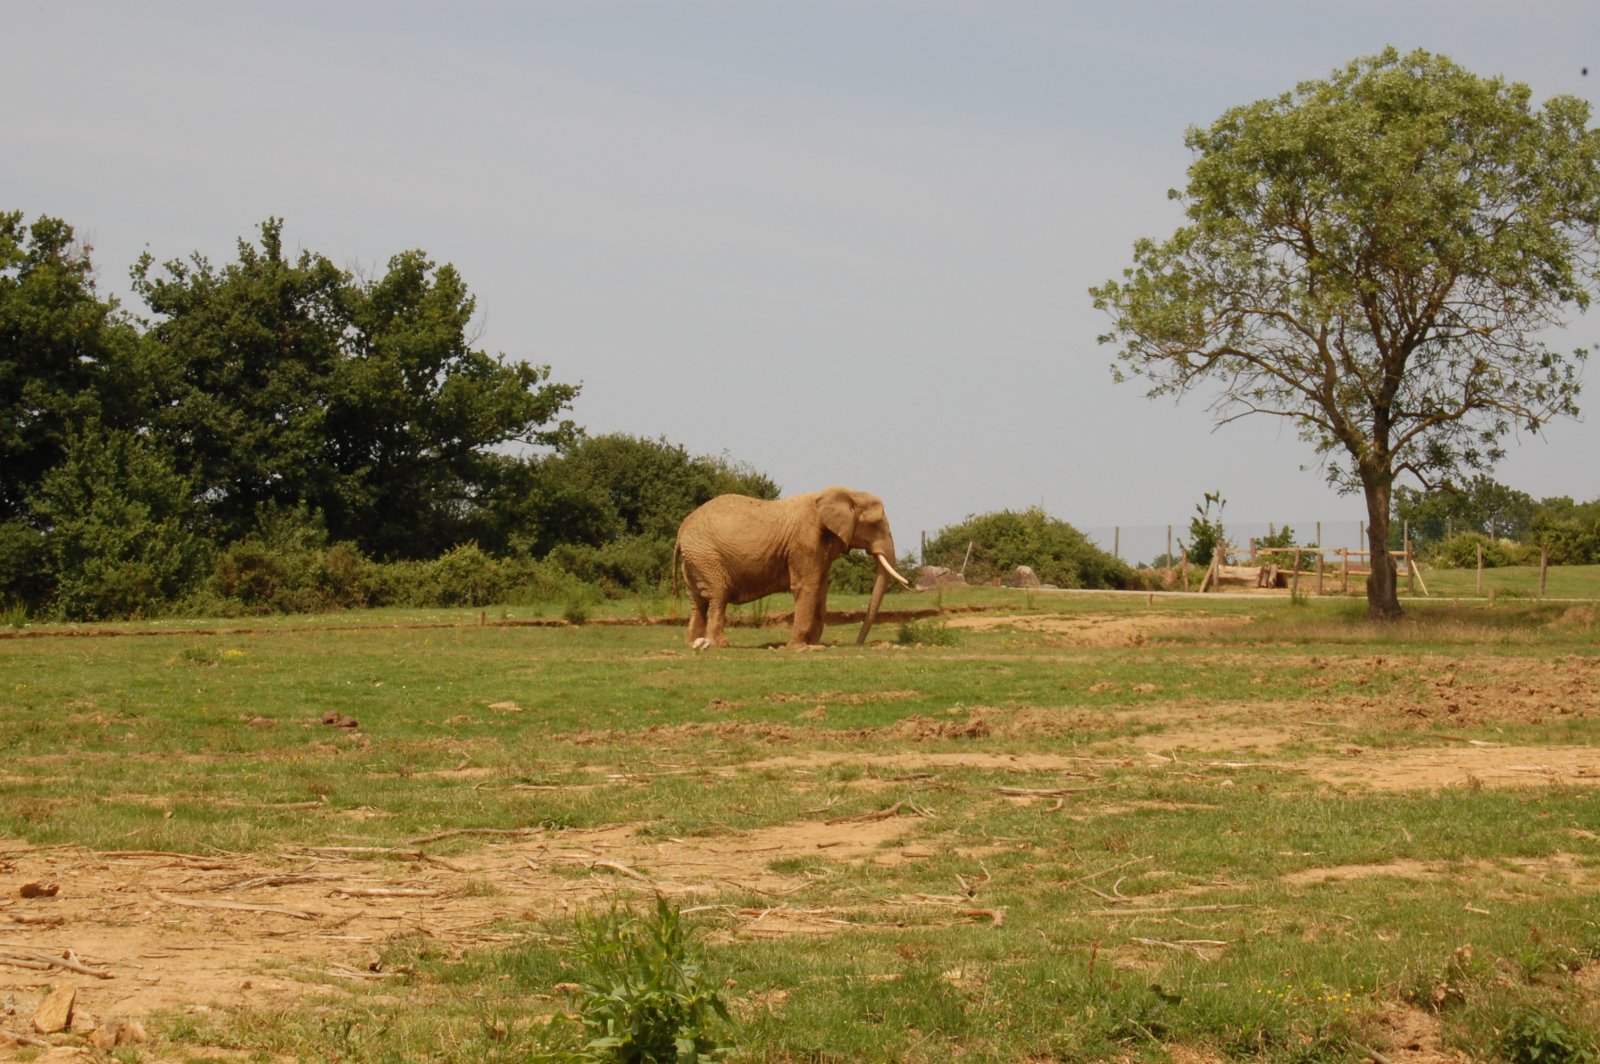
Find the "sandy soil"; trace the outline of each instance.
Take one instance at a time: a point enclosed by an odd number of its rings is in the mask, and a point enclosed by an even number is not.
[[[785,905],[784,898],[808,884],[805,873],[774,873],[774,860],[819,855],[832,862],[912,862],[932,855],[900,839],[917,820],[899,816],[884,819],[813,821],[712,838],[652,839],[627,824],[591,830],[476,836],[468,853],[436,858],[437,837],[381,853],[319,847],[265,854],[100,853],[0,840],[0,1030],[28,1032],[36,1005],[55,986],[77,987],[76,1030],[172,1008],[281,1007],[325,985],[386,979],[377,951],[395,937],[421,935],[458,950],[518,937],[503,930],[506,920],[522,921],[536,934],[542,921],[621,893],[658,891],[687,899],[737,889],[772,899],[772,906],[739,912],[736,935],[755,937],[832,934],[841,926],[826,913]],[[1549,784],[1600,785],[1600,751],[1583,747],[1526,747],[1448,734],[1443,745],[1388,750],[1354,742],[1366,726],[1403,714],[1493,734],[1493,724],[1600,713],[1600,662],[1572,657],[1531,673],[1522,662],[1492,658],[1419,662],[1365,657],[1307,657],[1301,671],[1313,692],[1334,676],[1402,670],[1412,680],[1403,696],[1332,695],[1275,706],[1166,703],[1121,711],[1127,722],[1149,726],[1142,738],[1078,756],[917,751],[918,739],[1059,734],[1075,727],[1076,710],[976,707],[940,721],[915,716],[884,732],[886,753],[870,758],[875,771],[934,772],[946,766],[1012,767],[1091,777],[1100,767],[1134,761],[1175,771],[1263,765],[1310,776],[1335,789],[1397,790]],[[1011,624],[1089,643],[1136,644],[1168,618],[1057,619],[972,616],[950,622],[963,625]],[[1395,1013],[1389,1058],[1414,1062],[1447,1060],[1425,1014]],[[1428,875],[1430,869],[1385,867],[1302,872],[1307,881],[1360,875]],[[816,768],[860,755],[778,756],[746,768]],[[984,911],[945,907],[939,917],[953,922],[986,919]],[[1310,742],[1329,753],[1278,757],[1285,748]],[[0,1061],[17,1054],[0,1035]],[[51,896],[23,897],[34,884]]]

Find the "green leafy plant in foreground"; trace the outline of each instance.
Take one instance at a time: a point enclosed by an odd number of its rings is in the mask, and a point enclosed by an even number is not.
[[[1555,1016],[1538,1009],[1530,1008],[1520,1012],[1501,1030],[1497,1047],[1505,1058],[1515,1064],[1594,1064],[1600,1057],[1591,1041]]]
[[[582,1020],[591,1037],[579,1059],[610,1064],[687,1064],[718,1059],[726,1050],[711,1033],[717,1020],[729,1021],[726,1005],[710,983],[697,953],[691,949],[691,934],[677,908],[658,895],[653,918],[615,909],[578,921],[576,948],[585,971],[581,1001]]]

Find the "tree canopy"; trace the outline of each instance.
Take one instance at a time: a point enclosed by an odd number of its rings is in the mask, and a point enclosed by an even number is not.
[[[694,507],[720,493],[778,496],[772,479],[728,457],[694,456],[670,442],[617,434],[588,437],[567,415],[580,389],[551,379],[551,368],[477,350],[472,341],[475,301],[457,270],[414,249],[397,254],[373,277],[345,270],[313,251],[285,252],[282,219],[270,218],[221,266],[197,254],[159,264],[147,253],[131,269],[142,318],[97,295],[90,252],[63,220],[0,212],[0,610],[81,619],[154,614],[178,608],[253,612],[352,605],[484,603],[499,595],[525,592],[576,600],[591,592],[638,593],[665,582],[678,522]]]
[[[509,442],[554,445],[576,438],[573,423],[559,419],[579,388],[550,381],[550,369],[473,350],[468,339],[476,304],[453,266],[436,266],[420,250],[398,253],[378,279],[360,279],[305,250],[291,262],[282,249],[282,219],[270,219],[261,226],[259,247],[240,240],[237,261],[219,269],[200,256],[157,267],[147,254],[134,269],[135,289],[156,317],[143,339],[151,430],[171,448],[181,469],[195,477],[227,539],[249,531],[262,505],[305,506],[322,514],[330,535],[380,557],[430,557],[454,543],[494,464],[493,447]]]
[[[1370,615],[1399,615],[1394,563],[1385,550],[1394,480],[1408,473],[1427,486],[1494,465],[1512,431],[1537,432],[1549,419],[1576,414],[1582,349],[1566,355],[1546,345],[1548,331],[1587,306],[1600,276],[1600,136],[1588,128],[1588,103],[1563,95],[1535,108],[1527,86],[1473,75],[1441,55],[1390,49],[1277,97],[1230,110],[1209,127],[1190,129],[1185,140],[1195,156],[1186,189],[1174,192],[1189,221],[1167,240],[1136,242],[1133,267],[1090,293],[1113,322],[1102,342],[1120,344],[1116,377],[1145,377],[1151,396],[1182,396],[1208,383],[1220,388],[1211,408],[1219,424],[1255,413],[1287,417],[1316,450],[1332,484],[1364,494],[1375,553],[1367,590]]]

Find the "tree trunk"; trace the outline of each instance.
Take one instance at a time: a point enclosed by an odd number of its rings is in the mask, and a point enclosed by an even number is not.
[[[1367,582],[1368,617],[1375,620],[1397,620],[1402,613],[1398,598],[1397,569],[1387,546],[1390,517],[1391,488],[1388,483],[1376,484],[1368,482],[1365,489],[1368,512],[1368,527],[1371,553],[1370,575]]]

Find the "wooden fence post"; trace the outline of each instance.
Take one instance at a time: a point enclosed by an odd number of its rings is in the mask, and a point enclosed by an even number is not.
[[[1483,593],[1484,561],[1483,545],[1479,543],[1476,548],[1476,594],[1481,597]]]
[[[1546,596],[1546,583],[1548,564],[1548,545],[1541,542],[1539,590],[1539,597],[1542,598]]]

